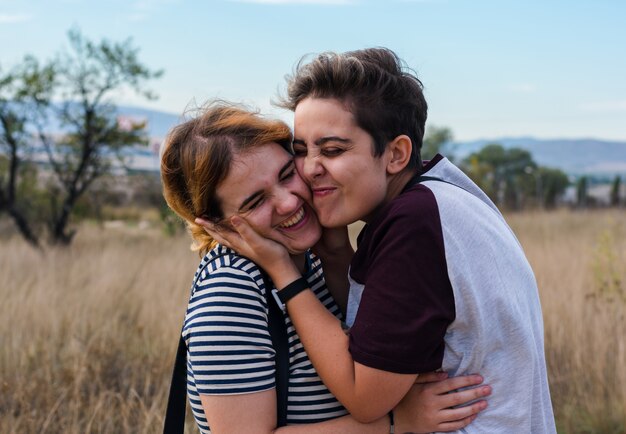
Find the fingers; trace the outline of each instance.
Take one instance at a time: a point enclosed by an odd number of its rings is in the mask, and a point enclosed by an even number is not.
[[[460,420],[449,422],[443,423],[439,425],[438,432],[448,432],[460,430],[470,424],[476,417],[476,415]]]
[[[459,406],[475,400],[489,396],[492,390],[490,386],[482,386],[474,388],[442,395],[440,397],[438,403],[442,408],[447,408]]]
[[[478,414],[482,411],[487,408],[487,403],[485,400],[476,402],[471,405],[464,407],[442,411],[442,418],[447,422],[443,422],[438,425],[438,432],[444,432],[456,431],[465,427],[475,420]]]
[[[206,232],[216,241],[220,244],[235,250],[237,250],[237,246],[241,244],[240,238],[241,238],[237,232],[228,230],[227,229],[207,220],[201,218],[197,218],[193,221],[197,224],[203,227]]]
[[[219,243],[220,245],[233,249],[233,247],[228,240],[221,236],[219,232],[209,232],[209,233],[213,239]]]
[[[464,376],[460,376],[446,379],[437,383],[433,386],[433,390],[435,393],[442,394],[448,393],[459,389],[477,385],[483,382],[482,376],[478,375],[468,375]]]
[[[451,431],[460,429],[466,426],[477,417],[478,413],[486,409],[488,405],[486,401],[482,400],[474,403],[472,405],[464,407],[442,411],[442,418],[446,421],[439,424],[440,431]]]
[[[211,222],[205,219],[201,218],[197,218],[193,221],[198,225],[201,226],[209,233],[216,230],[216,226]]]
[[[418,375],[415,381],[415,384],[424,383],[428,383],[440,381],[445,380],[449,375],[445,372],[440,372],[432,371],[434,372],[423,373]]]
[[[262,236],[257,233],[255,229],[251,227],[249,223],[244,219],[238,216],[234,216],[230,218],[230,222],[233,226],[235,230],[238,234],[240,239],[244,241],[247,244],[253,247],[258,247],[265,240]]]

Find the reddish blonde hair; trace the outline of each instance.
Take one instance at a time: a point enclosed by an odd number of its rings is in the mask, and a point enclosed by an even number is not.
[[[234,155],[246,152],[272,142],[277,143],[291,153],[292,134],[290,129],[283,121],[264,118],[258,112],[224,101],[214,101],[201,109],[197,116],[173,128],[168,134],[163,144],[161,154],[161,176],[163,187],[163,194],[170,208],[185,221],[194,241],[192,249],[204,254],[217,243],[194,221],[198,216],[217,223],[223,218],[220,201],[216,194],[217,187],[228,175]]]

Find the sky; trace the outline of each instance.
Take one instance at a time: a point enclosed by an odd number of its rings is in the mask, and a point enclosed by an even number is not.
[[[125,41],[128,37],[139,50],[139,59],[148,67],[165,71],[163,76],[148,85],[160,98],[149,102],[127,91],[118,96],[117,102],[179,114],[214,97],[244,103],[292,123],[291,113],[273,107],[270,101],[285,90],[285,77],[303,56],[328,51],[345,51],[382,45],[395,51],[417,74],[424,86],[429,108],[428,125],[450,127],[457,141],[526,136],[541,138],[591,138],[626,141],[626,2],[620,0],[299,0],[0,0],[0,68],[5,71],[29,53],[43,60],[67,47],[67,30],[77,28],[90,40]]]

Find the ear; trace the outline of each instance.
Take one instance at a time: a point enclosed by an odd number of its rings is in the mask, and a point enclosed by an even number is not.
[[[389,175],[394,175],[404,170],[409,163],[412,151],[412,140],[406,135],[399,135],[392,141],[388,143],[386,151],[388,158],[386,169]]]

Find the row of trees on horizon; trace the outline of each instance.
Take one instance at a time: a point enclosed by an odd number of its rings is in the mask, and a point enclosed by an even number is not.
[[[452,160],[489,196],[500,209],[512,211],[519,211],[530,207],[542,209],[553,209],[562,204],[562,198],[567,188],[574,183],[576,188],[575,200],[569,202],[579,208],[586,208],[599,205],[590,194],[590,177],[583,176],[573,179],[560,169],[542,166],[535,162],[530,152],[521,148],[506,148],[498,143],[487,144],[480,150],[462,159],[454,158],[453,133],[448,127],[435,127],[427,129],[424,141],[422,155],[426,160],[439,153],[444,153]],[[621,197],[622,183],[622,176],[616,175],[612,182],[608,202],[610,206],[619,207],[625,200]]]
[[[103,219],[102,204],[127,206],[130,201],[159,209],[162,221],[171,231],[176,225],[160,194],[160,184],[155,175],[125,172],[122,177],[116,168],[124,167],[123,149],[133,145],[148,143],[146,125],[141,123],[130,124],[118,122],[115,98],[122,92],[133,91],[148,99],[156,98],[155,94],[146,88],[146,84],[162,75],[162,70],[151,70],[140,62],[137,48],[128,40],[119,43],[106,40],[95,43],[87,39],[77,30],[68,31],[69,50],[61,51],[53,60],[43,61],[27,55],[22,62],[7,70],[0,69],[0,216],[7,216],[25,240],[35,247],[41,247],[43,240],[51,244],[70,245],[77,229],[77,221],[86,218]],[[423,158],[428,159],[442,151],[473,179],[501,209],[518,210],[530,208],[554,209],[571,181],[562,170],[537,165],[528,151],[517,148],[505,148],[495,142],[462,159],[454,159],[454,149],[448,148],[453,138],[451,129],[443,127],[430,127],[426,133],[422,153]],[[584,176],[577,181],[577,207],[592,206],[588,193],[588,180]],[[612,187],[611,204],[620,205],[621,178],[617,176]],[[62,126],[62,134],[50,132],[51,116]],[[36,149],[44,149],[45,161],[37,157]],[[137,193],[133,195],[123,194],[120,187]]]

